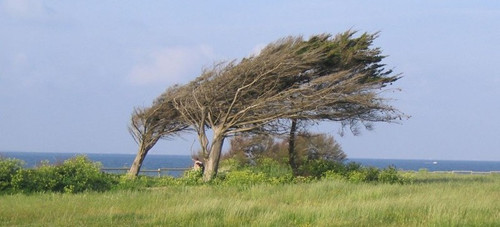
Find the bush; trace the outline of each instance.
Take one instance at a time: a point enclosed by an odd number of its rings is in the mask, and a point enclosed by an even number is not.
[[[250,166],[250,168],[253,172],[266,174],[265,175],[270,178],[292,177],[293,175],[292,171],[289,165],[287,164],[282,164],[279,162],[273,159],[269,158],[261,158],[259,159],[258,159],[255,166]]]
[[[228,158],[223,161],[219,172],[216,179],[217,180],[212,183],[217,184],[235,185],[239,184],[244,185],[251,185],[261,183],[279,184],[284,183],[288,183],[293,181],[293,174],[291,169],[287,164],[283,164],[271,158],[263,157],[255,160],[255,164],[244,164],[233,158]]]
[[[220,161],[219,168],[218,172],[221,173],[225,172],[239,169],[243,167],[244,165],[241,161],[235,158],[227,158]]]
[[[349,178],[345,176],[344,173],[340,173],[334,170],[327,170],[323,175],[323,179],[332,180],[345,180]]]
[[[309,176],[313,177],[318,178],[322,177],[325,173],[326,172],[331,170],[335,170],[335,172],[343,172],[343,164],[339,162],[335,162],[319,159],[317,160],[310,160],[304,163],[299,169],[299,175],[305,176]]]
[[[203,181],[202,176],[203,178],[203,174],[202,169],[190,169],[192,170],[185,171],[182,177],[179,179],[180,183],[184,184],[185,185],[197,185],[202,183]]]
[[[17,191],[28,193],[32,192],[53,191],[60,191],[64,188],[60,184],[62,177],[60,174],[56,172],[53,166],[46,165],[42,165],[35,169],[22,169],[13,177],[12,182],[13,188]]]
[[[23,161],[16,159],[4,158],[0,157],[0,191],[4,191],[9,190],[12,188],[12,183],[11,185],[12,177],[20,170],[21,170],[24,164]]]
[[[331,161],[325,160],[319,159],[321,160],[311,160],[307,162],[301,166],[300,171],[301,175],[306,176],[311,176],[317,178],[324,177],[327,172],[331,175],[334,173],[343,176],[344,178],[348,178],[349,174],[354,171],[360,170],[362,166],[358,163],[352,162],[345,164],[343,162],[335,161]]]
[[[115,184],[117,184],[117,180],[109,174],[103,173],[100,170],[100,163],[94,163],[92,162],[84,156],[77,156],[77,157],[64,161],[62,164],[54,166],[48,165],[48,163],[43,164],[35,169],[25,169],[18,171],[11,181],[14,189],[25,193],[50,191],[51,192],[57,192],[76,193],[86,191],[102,191],[109,190]]]
[[[64,192],[71,192],[71,193],[87,191],[87,190],[94,191],[103,191],[108,190],[116,183],[112,177],[108,174],[104,173],[100,171],[101,165],[99,162],[91,162],[87,157],[83,156],[77,156],[77,157],[67,160],[61,165],[55,167],[55,171],[62,176],[61,182],[61,186]]]
[[[361,168],[350,172],[349,175],[349,181],[357,183],[362,182],[374,182],[378,181],[380,171],[376,168],[372,167],[369,167],[365,168]]]
[[[403,172],[402,176],[401,174],[400,177],[400,183],[405,184],[413,184],[415,181],[415,174],[411,172]]]
[[[269,182],[269,178],[263,173],[256,173],[248,169],[243,169],[245,170],[240,170],[232,171],[227,173],[222,181],[222,184],[229,185],[234,185],[243,186],[254,185],[256,184]]]
[[[392,184],[399,183],[403,183],[403,182],[401,178],[398,173],[398,172],[394,166],[390,166],[384,169],[380,172],[379,181],[383,183],[388,183]]]
[[[381,170],[377,168],[373,167],[363,167],[357,163],[349,163],[341,167],[334,169],[326,171],[323,175],[323,179],[334,180],[343,180],[356,183],[365,182],[374,182],[387,183],[391,184],[398,183],[402,184],[407,183],[414,183],[414,175],[409,173],[402,175],[397,171],[395,167],[391,166]]]

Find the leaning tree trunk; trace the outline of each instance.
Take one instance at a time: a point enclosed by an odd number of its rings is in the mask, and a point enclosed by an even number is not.
[[[139,144],[139,149],[137,154],[132,165],[127,174],[128,178],[134,178],[138,175],[143,162],[148,152],[154,145],[159,140],[154,140],[149,143],[144,143],[144,141]]]
[[[289,164],[292,170],[294,176],[297,176],[298,174],[297,158],[297,154],[295,150],[295,142],[297,126],[297,119],[292,119],[292,123],[289,135],[288,142]]]
[[[216,132],[214,132],[214,137],[212,141],[208,159],[206,160],[205,161],[205,166],[203,176],[203,181],[207,182],[212,180],[212,179],[216,177],[218,171],[218,167],[221,155],[223,144],[225,138],[223,135],[219,134]]]

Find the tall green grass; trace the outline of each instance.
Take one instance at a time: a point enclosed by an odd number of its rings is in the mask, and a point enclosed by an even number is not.
[[[91,192],[76,194],[49,193],[4,195],[0,196],[0,225],[5,226],[132,226],[136,225],[145,226],[500,226],[500,175],[477,176],[451,175],[417,174],[414,183],[409,185],[393,184],[354,183],[336,180],[322,180],[317,182],[307,183],[275,185],[261,184],[245,187],[214,185],[188,186],[169,186],[137,190],[118,190],[101,193]]]

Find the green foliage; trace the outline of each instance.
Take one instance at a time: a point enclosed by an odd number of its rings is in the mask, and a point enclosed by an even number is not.
[[[185,185],[197,185],[202,183],[203,181],[202,179],[203,173],[201,169],[192,169],[185,172],[184,172],[183,176],[179,179],[179,183],[181,183]]]
[[[252,171],[248,169],[243,169],[245,170],[240,170],[232,171],[226,174],[223,181],[221,182],[225,185],[233,185],[242,186],[251,185],[268,182],[269,178],[263,173],[262,172],[258,173]]]
[[[113,183],[112,178],[108,175],[100,171],[101,164],[97,162],[92,162],[84,156],[77,156],[77,157],[67,160],[61,165],[56,167],[56,171],[63,177],[61,182],[63,187],[64,192],[72,192],[70,193],[80,192],[88,190],[95,191],[104,191],[110,189]]]
[[[342,175],[346,175],[348,171],[352,171],[358,169],[353,167],[357,164],[351,163],[345,164],[341,162],[324,160],[322,159],[315,160],[310,160],[306,162],[301,166],[299,170],[301,175],[305,176],[309,176],[317,178],[321,178],[328,171],[333,171]]]
[[[380,182],[393,184],[398,183],[402,184],[409,180],[410,179],[406,179],[401,176],[394,166],[391,166],[386,168],[381,171],[379,176],[380,180],[379,179]]]
[[[48,191],[55,192],[76,193],[86,191],[102,191],[109,190],[113,185],[117,183],[116,179],[111,175],[100,172],[100,164],[92,162],[84,156],[77,156],[77,157],[64,161],[62,164],[53,166],[46,163],[34,169],[21,169],[14,175],[11,182],[14,190],[27,193]]]
[[[368,182],[376,182],[392,184],[405,184],[414,182],[414,175],[410,173],[406,173],[402,174],[394,167],[390,166],[381,170],[377,168],[373,167],[363,167],[356,163],[350,163],[341,168],[332,169],[327,171],[323,174],[323,178],[330,180],[336,180],[347,181],[355,183]]]
[[[289,165],[281,163],[273,159],[269,158],[262,158],[257,160],[256,165],[248,167],[253,171],[257,173],[262,173],[266,175],[268,177],[281,177],[285,176],[292,177],[292,171]]]
[[[62,192],[64,191],[64,186],[61,184],[63,176],[59,174],[53,166],[46,165],[42,165],[35,169],[22,169],[13,177],[12,182],[13,188],[17,191],[26,193],[47,191]]]
[[[122,176],[104,173],[100,171],[100,163],[95,163],[83,156],[78,156],[57,165],[51,165],[46,161],[34,169],[23,169],[21,160],[1,159],[0,171],[2,191],[21,192],[25,193],[42,192],[78,193],[87,191],[128,190],[134,191],[157,187],[176,186],[188,186],[203,185],[202,174],[201,170],[190,170],[185,172],[182,177],[176,178],[171,176],[159,177],[141,176],[131,179],[127,176]],[[297,183],[311,183],[322,179],[357,183],[366,182],[378,182],[392,184],[405,184],[414,182],[415,174],[409,173],[402,173],[391,167],[382,170],[372,167],[363,167],[358,163],[345,163],[320,159],[310,160],[301,167],[302,175],[294,177],[290,166],[268,157],[263,157],[255,160],[255,164],[241,163],[238,159],[230,158],[222,161],[218,178],[208,184],[214,185],[229,186],[241,186],[246,187],[261,184],[267,184],[271,185]]]
[[[12,186],[11,185],[11,181],[13,176],[21,169],[24,164],[23,161],[16,159],[4,158],[0,157],[0,191],[10,190]]]
[[[293,178],[292,170],[288,165],[280,163],[270,158],[261,158],[257,160],[255,165],[248,165],[238,164],[238,159],[226,159],[224,162],[224,172],[219,174],[218,181],[220,184],[233,185],[252,185],[262,183],[269,183],[273,184],[286,183],[306,183],[321,179],[346,181],[354,183],[369,182],[377,183],[400,184],[413,183],[413,174],[406,173],[402,174],[394,167],[388,167],[384,169],[380,169],[373,167],[364,167],[360,164],[355,162],[350,162],[346,163],[321,159],[310,160],[300,167],[301,175]]]
[[[231,146],[228,153],[224,155],[223,160],[228,159],[233,159],[241,165],[259,165],[259,160],[270,159],[284,165],[289,165],[289,161],[288,140],[279,139],[278,137],[266,135],[240,135],[232,138],[230,142]],[[296,164],[299,166],[307,164],[306,162],[314,160],[321,160],[334,162],[337,161],[342,161],[347,157],[340,146],[333,137],[325,134],[310,134],[302,133],[296,137],[295,142]]]
[[[245,163],[247,162],[244,162],[240,159],[236,157],[232,157],[234,158],[226,158],[222,160],[221,161],[219,165],[219,174],[222,173],[233,170],[236,170],[241,168],[248,164]]]
[[[374,182],[378,181],[380,172],[377,168],[371,167],[367,167],[369,168],[362,168],[358,170],[355,170],[349,173],[348,178],[348,180],[355,183],[366,182]]]
[[[293,181],[293,175],[289,166],[281,163],[271,158],[265,157],[257,159],[254,165],[240,163],[240,160],[233,158],[228,158],[222,162],[224,171],[219,173],[216,184],[229,185],[238,185],[245,186],[263,183],[270,184],[275,184],[288,183]]]

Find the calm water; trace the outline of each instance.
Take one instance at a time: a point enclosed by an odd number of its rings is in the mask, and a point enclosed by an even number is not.
[[[438,160],[411,160],[389,159],[349,159],[349,161],[354,161],[366,166],[372,166],[382,168],[392,165],[399,169],[419,171],[417,170],[424,168],[430,171],[450,171],[455,170],[478,171],[500,171],[500,161],[460,161]],[[47,153],[25,152],[0,152],[0,156],[10,158],[22,159],[25,163],[25,167],[29,168],[34,167],[42,161],[47,160],[51,163],[57,163],[73,157],[79,154],[73,153]],[[146,156],[142,168],[143,169],[174,168],[184,168],[191,167],[193,163],[190,156],[174,155],[157,155],[151,154]],[[103,167],[110,168],[130,167],[135,157],[135,154],[83,154],[93,161],[101,162]]]

